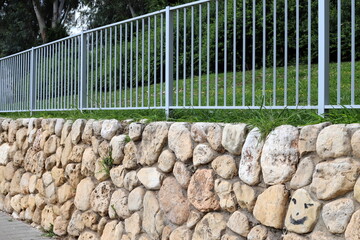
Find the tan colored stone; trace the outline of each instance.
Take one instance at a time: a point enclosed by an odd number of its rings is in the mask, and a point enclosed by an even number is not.
[[[89,121],[88,119],[85,125],[84,130],[83,130],[81,138],[83,143],[87,144],[91,144],[91,139],[93,135],[93,122],[95,121],[94,119],[90,119]]]
[[[297,169],[290,182],[290,188],[293,189],[298,189],[306,186],[310,184],[312,180],[312,176],[315,168],[315,163],[313,162],[318,162],[318,157],[316,156],[307,156],[300,160],[300,162]]]
[[[114,162],[114,164],[121,164],[124,158],[124,150],[126,142],[126,135],[118,135],[120,136],[115,136],[111,139],[110,143],[111,151],[111,155]]]
[[[215,181],[215,185],[214,189],[220,200],[219,201],[221,209],[231,212],[234,212],[236,209],[236,200],[232,190],[232,183],[229,181],[220,179],[216,179]]]
[[[71,131],[72,126],[73,122],[72,120],[67,120],[64,124],[62,129],[61,134],[60,144],[63,145],[65,144],[65,141]]]
[[[21,193],[20,183],[22,175],[25,173],[24,169],[17,169],[11,181],[10,186],[10,191],[11,195],[15,195]]]
[[[66,167],[65,171],[65,175],[68,180],[68,181],[75,189],[83,177],[81,174],[81,164],[68,164]]]
[[[330,125],[330,123],[320,123],[320,124],[304,126],[301,129],[299,137],[299,146],[298,144],[300,156],[303,156],[308,153],[315,152],[316,150],[316,142],[319,134],[322,129]]]
[[[261,157],[261,165],[263,178],[265,183],[269,185],[274,185],[282,183],[289,181],[294,173],[295,173],[297,164],[299,159],[298,146],[298,140],[299,132],[297,128],[289,125],[283,125],[274,129],[268,136],[264,144]]]
[[[5,180],[10,181],[12,180],[17,169],[18,168],[14,166],[13,162],[10,162],[6,164],[4,171],[4,176]]]
[[[0,146],[0,165],[5,165],[7,164],[9,160],[9,156],[7,155],[9,155],[10,145],[7,143],[5,143]]]
[[[25,128],[20,128],[16,133],[16,144],[19,149],[21,149],[21,148],[24,143],[27,136],[27,129]]]
[[[248,240],[267,240],[268,231],[266,227],[261,225],[257,225],[251,229],[247,237]]]
[[[124,182],[124,188],[129,191],[131,191],[136,187],[140,185],[140,181],[138,180],[137,173],[136,171],[130,171],[125,175]]]
[[[125,166],[119,165],[121,166],[113,167],[110,171],[110,176],[112,181],[115,186],[120,188],[124,186],[124,179],[127,172],[127,170],[123,167]]]
[[[105,140],[110,140],[118,133],[123,129],[121,129],[121,125],[118,120],[113,119],[111,120],[104,120],[102,124],[101,133],[102,138],[107,139]]]
[[[316,143],[316,149],[317,153],[321,158],[325,160],[329,158],[336,158],[349,155],[351,152],[351,144],[350,135],[347,128],[343,123],[338,125],[331,125],[322,129],[318,136]]]
[[[151,123],[145,127],[143,134],[142,139],[140,146],[141,151],[140,152],[140,156],[138,159],[139,163],[143,165],[152,165],[157,162],[159,156],[168,139],[168,134],[169,124],[164,122],[158,122],[156,123]]]
[[[90,201],[91,209],[96,212],[97,212],[102,216],[109,212],[108,211],[110,202],[110,198],[114,189],[113,190],[113,186],[110,181],[106,181],[99,184],[98,184],[92,192],[90,196]]]
[[[124,227],[122,222],[117,222],[115,219],[114,221],[108,222],[105,226],[103,233],[101,237],[101,240],[116,240],[120,239],[123,234],[124,230]]]
[[[13,165],[17,167],[21,167],[23,165],[24,159],[24,154],[23,156],[22,151],[16,151],[13,158]]]
[[[350,221],[348,225],[347,226],[345,233],[345,239],[348,240],[356,240],[360,238],[360,227],[359,229],[360,223],[360,210],[357,210],[352,216]]]
[[[310,186],[312,191],[316,194],[318,199],[323,200],[329,200],[353,190],[354,185],[356,180],[359,175],[360,163],[349,158],[340,158],[332,161],[322,162],[317,164],[314,172],[312,184]]]
[[[300,235],[298,235],[294,233],[286,233],[288,234],[284,235],[283,240],[307,240],[307,238]]]
[[[190,208],[189,203],[180,185],[174,177],[167,177],[164,181],[160,189],[159,194],[159,201],[161,209],[163,210],[169,220],[173,223],[177,225],[182,225],[188,218],[190,212]]]
[[[67,234],[67,229],[69,221],[61,216],[57,216],[55,220],[54,219],[54,224],[53,229],[54,233],[59,236],[63,236]]]
[[[100,239],[99,235],[95,232],[90,231],[86,230],[87,231],[82,232],[78,239],[79,240],[100,240]]]
[[[359,203],[360,201],[360,178],[358,178],[354,186],[354,197]]]
[[[68,163],[68,159],[71,153],[73,146],[73,142],[72,144],[70,133],[67,138],[64,141],[65,146],[64,147],[61,154],[61,164],[64,168]]]
[[[166,225],[163,230],[161,238],[161,240],[169,240],[172,230],[173,230],[172,227],[171,227],[168,225]]]
[[[360,130],[358,130],[352,135],[351,142],[351,146],[353,151],[353,155],[358,158],[360,158]]]
[[[211,164],[212,167],[219,176],[225,179],[229,179],[233,178],[236,174],[237,173],[237,169],[234,158],[232,156],[228,155],[223,155],[214,159]]]
[[[226,220],[224,215],[220,213],[207,213],[203,218],[196,226],[194,232],[192,240],[205,240],[203,239],[212,240],[216,240],[220,239],[221,235],[226,228]]]
[[[77,210],[75,211],[74,211],[70,220],[68,224],[67,231],[71,236],[79,236],[84,229],[85,228],[84,224],[82,220],[82,215],[81,211]]]
[[[218,210],[220,207],[219,202],[216,197],[214,193],[214,174],[213,170],[207,169],[198,169],[194,174],[191,179],[187,192],[188,198],[191,204],[197,209],[202,212],[206,212],[214,210]]]
[[[51,175],[54,180],[55,186],[57,186],[57,187],[63,184],[66,180],[65,176],[65,172],[64,169],[55,167],[51,169]]]
[[[227,223],[227,227],[231,229],[234,232],[244,237],[248,237],[247,236],[250,231],[250,226],[249,221],[246,215],[243,213],[239,211],[235,211],[230,217]]]
[[[99,136],[101,135],[102,125],[104,121],[105,120],[95,120],[93,123],[93,132],[95,136]]]
[[[50,230],[53,225],[54,225],[54,221],[56,217],[53,211],[53,210],[52,206],[46,205],[48,206],[45,206],[41,213],[41,226],[42,226],[44,230]]]
[[[190,128],[190,124],[186,123],[182,123],[178,122],[180,123],[173,123],[170,128],[169,130],[168,137],[168,144],[169,148],[173,151],[177,159],[184,162],[188,160],[192,157],[193,153],[193,145],[191,137]]]
[[[171,172],[176,161],[176,158],[174,153],[169,149],[165,149],[160,155],[158,161],[158,167],[161,171],[166,173]]]
[[[191,240],[192,238],[192,231],[185,226],[182,226],[177,228],[173,231],[172,232],[169,237],[169,240]]]
[[[81,139],[81,135],[83,132],[86,122],[86,120],[82,119],[78,119],[73,123],[71,132],[70,133],[72,144],[76,145]]]
[[[63,119],[56,119],[55,128],[55,135],[59,137],[61,137],[62,130],[65,123],[65,120]]]
[[[95,167],[94,176],[99,182],[107,180],[110,177],[108,173],[108,166],[104,165],[104,159],[98,158],[96,162],[95,163]]]
[[[223,151],[223,147],[221,143],[222,141],[222,128],[219,124],[213,123],[211,125],[210,123],[207,129],[207,140],[211,147],[216,151],[221,152]]]
[[[82,158],[81,170],[81,174],[88,177],[93,175],[95,171],[95,166],[97,158],[92,148],[90,147],[89,147],[84,150],[84,152]]]
[[[94,181],[89,177],[82,179],[81,181],[78,185],[76,189],[76,193],[74,203],[77,209],[84,211],[88,210],[90,206],[90,196],[95,187],[96,186]]]
[[[57,148],[58,147],[60,143],[60,139],[55,135],[51,135],[47,140],[44,145],[44,152],[46,156],[50,156],[50,155],[55,153]]]
[[[154,190],[160,189],[161,184],[164,177],[165,176],[154,167],[149,167],[147,168],[142,168],[137,174],[137,176],[139,180],[147,189]]]
[[[131,123],[129,126],[129,136],[132,141],[136,141],[141,140],[141,136],[144,128],[144,125],[140,123],[136,123],[138,122],[134,123]]]
[[[128,207],[130,211],[137,211],[141,209],[143,204],[143,200],[145,193],[145,188],[141,186],[136,188],[129,193],[128,200]]]
[[[132,214],[129,218],[125,219],[124,224],[125,222],[125,230],[128,234],[129,233],[131,239],[136,239],[136,237],[140,234],[141,230],[141,217],[139,212],[134,212],[136,213]]]
[[[205,164],[209,163],[215,159],[217,155],[217,152],[211,148],[208,144],[199,144],[195,147],[193,155],[193,162],[194,166],[204,165]]]
[[[55,165],[56,167],[56,154],[52,154],[52,155],[47,158],[46,157],[45,164],[45,170],[47,171],[51,171],[51,170]]]
[[[96,229],[97,231],[97,224],[100,218],[98,214],[90,210],[83,212],[81,217],[85,227],[95,231]]]
[[[118,218],[124,219],[128,218],[131,214],[128,208],[128,195],[129,195],[128,191],[127,191],[123,189],[116,189],[112,194],[110,201],[108,212],[109,217],[113,219],[114,218]]]
[[[200,212],[193,210],[192,210],[189,215],[186,225],[188,228],[192,228],[200,221],[203,216]]]
[[[191,178],[192,173],[191,172],[183,162],[176,162],[173,169],[173,174],[178,182],[183,188],[187,189],[188,186]]]
[[[74,197],[76,193],[75,187],[74,189],[70,184],[66,183],[65,183],[57,189],[58,202],[61,204]]]
[[[29,192],[31,193],[35,193],[36,189],[36,184],[38,179],[36,175],[32,175],[29,180],[29,186],[28,184]]]
[[[125,145],[124,152],[123,166],[127,169],[133,169],[137,168],[138,164],[137,166],[138,158],[137,160],[138,152],[137,154],[138,149],[138,145],[135,144],[135,142],[131,141]]]
[[[289,194],[284,185],[275,185],[268,188],[262,193],[258,196],[253,212],[254,217],[261,223],[264,225],[280,229],[283,227],[284,220],[287,208],[288,202],[288,198]]]
[[[20,213],[21,209],[22,211],[21,204],[22,195],[18,194],[14,196],[13,196],[10,201],[10,205],[15,212]]]
[[[285,220],[285,227],[290,231],[301,234],[307,233],[312,231],[317,221],[320,209],[321,204],[318,202],[313,200],[307,191],[303,189],[299,189],[294,192],[291,198],[287,213]]]
[[[78,144],[73,147],[68,159],[68,162],[73,163],[81,163],[83,155],[83,153],[86,147],[86,145],[82,144]]]
[[[193,140],[194,141],[198,143],[204,143],[207,141],[207,137],[208,127],[212,124],[210,123],[203,123],[199,122],[197,123],[193,123],[191,127],[191,136]]]
[[[98,147],[98,154],[102,160],[103,159],[109,157],[110,157],[110,145],[108,141],[106,140],[105,140],[101,142]]]
[[[144,197],[143,204],[143,214],[142,229],[153,239],[157,239],[159,238],[162,231],[157,231],[160,229],[157,229],[156,216],[160,210],[160,207],[157,199],[155,193],[151,191],[147,191]]]
[[[236,155],[240,155],[242,148],[243,143],[244,143],[247,132],[247,125],[245,124],[226,124],[223,130],[222,140],[222,144],[225,149],[230,153]]]
[[[66,219],[70,219],[72,215],[74,208],[75,210],[74,200],[70,200],[66,202],[61,206],[60,211],[62,216]]]
[[[27,172],[23,174],[20,181],[20,189],[22,194],[28,194],[29,192],[29,182],[30,178],[32,175],[31,173]]]
[[[330,232],[334,234],[340,234],[344,232],[350,220],[350,218],[353,213],[355,209],[355,207],[352,199],[342,198],[325,204],[322,210],[322,218],[326,226],[329,231]]]
[[[261,138],[261,134],[258,128],[253,128],[247,136],[242,149],[241,157],[239,165],[239,178],[246,183],[250,185],[257,185],[260,181],[260,175],[261,171],[260,160],[262,149],[265,141]]]
[[[256,194],[254,189],[249,186],[245,184],[241,184],[240,182],[235,182],[233,185],[233,190],[234,192],[238,203],[241,208],[246,209],[250,212],[252,212],[255,205],[256,199]]]

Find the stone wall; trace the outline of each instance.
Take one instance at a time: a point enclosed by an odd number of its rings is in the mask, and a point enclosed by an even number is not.
[[[360,124],[334,125],[326,123],[304,127],[280,126],[263,139],[257,129],[250,129],[246,124],[181,123],[155,122],[151,124],[123,122],[112,120],[96,121],[79,119],[73,122],[60,119],[0,119],[0,209],[22,220],[42,226],[46,230],[52,230],[65,239],[124,239],[190,239],[201,240],[206,239],[293,240],[310,239],[315,240],[360,239],[360,177]],[[107,161],[115,163],[111,168]]]

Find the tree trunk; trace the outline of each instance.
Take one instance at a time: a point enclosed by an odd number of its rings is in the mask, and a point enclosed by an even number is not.
[[[35,12],[39,27],[39,29],[43,43],[45,43],[47,39],[46,30],[46,26],[45,21],[39,9],[35,0],[32,0],[33,6]]]
[[[58,0],[54,0],[53,3],[53,13],[52,17],[51,28],[55,28],[57,24],[58,18]]]

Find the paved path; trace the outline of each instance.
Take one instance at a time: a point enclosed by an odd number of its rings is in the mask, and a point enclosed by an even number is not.
[[[0,239],[3,240],[48,240],[51,238],[42,237],[43,232],[30,226],[30,225],[25,223],[18,220],[13,219],[11,216],[0,211]]]

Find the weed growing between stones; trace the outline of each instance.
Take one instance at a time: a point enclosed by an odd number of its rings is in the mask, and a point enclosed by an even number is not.
[[[48,237],[50,238],[57,237],[59,236],[55,234],[53,230],[54,227],[52,223],[49,230],[44,230],[43,228],[44,233],[41,235],[44,237]]]
[[[110,152],[108,157],[107,157],[103,159],[102,159],[100,163],[101,163],[102,169],[101,171],[105,172],[108,175],[110,175],[110,171],[114,164],[114,161],[112,157],[111,156],[111,152]]]

